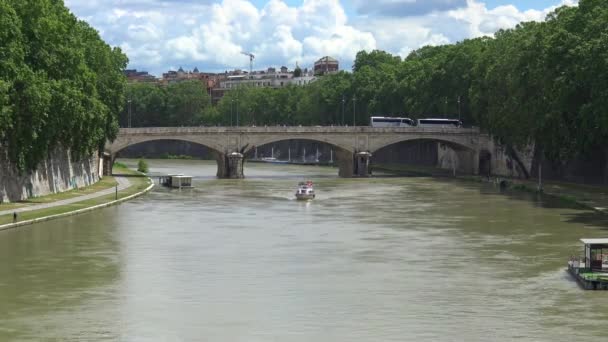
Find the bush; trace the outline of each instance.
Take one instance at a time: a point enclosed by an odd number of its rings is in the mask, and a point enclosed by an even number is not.
[[[137,169],[139,172],[146,173],[149,171],[148,165],[144,159],[139,159],[138,164],[138,169]]]

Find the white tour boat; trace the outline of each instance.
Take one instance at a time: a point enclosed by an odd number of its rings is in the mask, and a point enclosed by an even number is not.
[[[312,181],[308,181],[306,182],[301,182],[298,184],[298,188],[295,194],[296,198],[299,200],[311,200],[315,198],[315,194]]]

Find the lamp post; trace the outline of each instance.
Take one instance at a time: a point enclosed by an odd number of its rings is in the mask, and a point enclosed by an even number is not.
[[[444,118],[447,118],[447,111],[448,99],[449,98],[445,97],[444,115]]]
[[[238,95],[237,93],[236,104],[236,126],[239,127],[239,110],[238,99]]]
[[[231,103],[230,118],[230,126],[233,126],[233,113],[234,99],[231,99]]]
[[[131,128],[131,104],[132,100],[130,98],[128,101],[128,127]]]
[[[353,98],[353,127],[357,126],[356,125],[356,95],[354,95]]]
[[[461,98],[459,95],[457,100],[458,102],[458,119],[460,122],[461,118],[461,105],[460,107],[461,102]]]
[[[342,113],[341,124],[343,127],[344,123],[344,119],[345,103],[345,97],[343,93],[342,98]]]

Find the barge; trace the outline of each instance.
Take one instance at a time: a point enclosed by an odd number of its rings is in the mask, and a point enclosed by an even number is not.
[[[599,239],[580,239],[584,246],[584,257],[572,257],[568,262],[568,271],[582,288],[586,290],[608,290],[608,238],[603,238]]]
[[[192,177],[181,174],[173,174],[171,175],[163,176],[159,177],[159,182],[164,186],[172,188],[192,188]]]

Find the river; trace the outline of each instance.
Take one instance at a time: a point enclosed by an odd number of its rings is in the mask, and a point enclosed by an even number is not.
[[[568,256],[581,252],[579,237],[603,237],[606,224],[587,211],[522,193],[502,193],[491,185],[445,179],[405,178],[338,179],[336,169],[247,163],[245,180],[216,180],[214,163],[195,161],[150,161],[151,172],[179,172],[195,176],[195,189],[170,190],[158,186],[149,194],[122,205],[76,216],[0,233],[0,341],[101,341],[538,341],[603,341],[608,320],[608,292],[582,291],[564,270]],[[313,179],[318,199],[308,203],[294,201],[293,194],[298,180]]]

